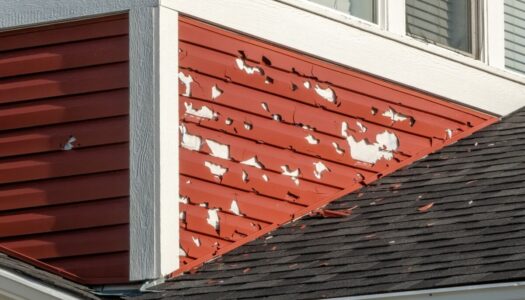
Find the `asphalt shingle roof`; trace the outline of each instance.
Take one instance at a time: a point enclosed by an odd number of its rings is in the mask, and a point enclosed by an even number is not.
[[[186,274],[155,287],[160,293],[143,294],[139,299],[175,298],[194,299],[233,299],[256,298],[287,299],[311,299],[359,295],[520,280],[525,278],[525,145],[525,109],[521,109],[501,121],[368,186],[330,204],[327,208],[334,210],[356,207],[350,216],[342,218],[307,217],[283,227],[261,238],[243,246],[204,266],[196,274]]]

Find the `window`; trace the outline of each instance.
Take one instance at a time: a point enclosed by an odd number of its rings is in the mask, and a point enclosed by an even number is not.
[[[475,19],[475,1],[465,0],[406,0],[406,29],[408,35],[449,48],[468,53],[477,57],[476,49]]]
[[[309,1],[340,11],[370,22],[377,24],[377,0],[309,0]]]
[[[525,1],[513,0],[505,0],[504,4],[505,38],[505,67],[511,70],[525,73]]]

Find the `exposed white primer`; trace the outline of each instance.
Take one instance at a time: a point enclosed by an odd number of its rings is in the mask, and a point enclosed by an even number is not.
[[[179,196],[179,203],[188,204],[189,200],[190,199],[186,196]]]
[[[207,208],[208,207],[208,203],[204,202],[202,203],[200,203],[199,206],[202,207]]]
[[[212,88],[211,93],[213,101],[214,100],[220,96],[222,95],[223,91],[216,86],[218,85],[214,85]]]
[[[187,255],[183,248],[181,246],[180,248],[179,255],[183,257],[186,257]]]
[[[385,131],[376,135],[376,143],[370,144],[365,140],[357,141],[353,136],[349,136],[346,138],[348,143],[350,147],[350,154],[353,159],[364,162],[371,163],[376,163],[380,159],[391,160],[394,156],[393,152],[398,148],[398,138],[392,133]]]
[[[244,128],[247,130],[251,130],[253,128],[252,124],[245,122],[244,123]]]
[[[263,167],[263,165],[258,160],[256,156],[255,156],[251,158],[240,162],[242,164],[255,167],[255,168],[262,169]]]
[[[268,182],[269,181],[269,177],[265,174],[263,174],[262,177],[265,182]]]
[[[230,118],[228,118],[225,120],[225,124],[227,125],[231,125],[233,122],[234,121]]]
[[[211,119],[216,119],[218,116],[218,114],[206,106],[202,106],[199,110],[194,109],[192,103],[188,103],[186,102],[184,103],[186,110],[186,114],[192,115],[200,118]]]
[[[182,133],[181,145],[183,148],[194,151],[199,151],[202,143],[202,139],[198,136],[194,135],[188,133],[186,128],[183,124],[180,127],[181,135]]]
[[[282,172],[283,170],[282,175],[289,176],[293,180],[296,185],[299,185],[299,180],[298,178],[300,174],[300,169],[298,168],[295,170],[293,170],[289,169],[288,165],[283,165],[285,166],[281,166]]]
[[[239,69],[244,71],[245,72],[249,75],[252,75],[257,72],[257,73],[262,74],[261,69],[257,67],[252,67],[247,65],[243,59],[239,58],[236,59],[236,64]]]
[[[302,127],[303,129],[313,131],[314,129],[314,128],[308,125],[302,125]]]
[[[340,155],[344,154],[344,149],[341,148],[336,142],[332,142],[332,144],[335,149],[336,153],[340,154]]]
[[[326,171],[330,172],[330,170],[323,162],[319,161],[319,162],[314,163],[314,167],[315,167],[314,171],[314,175],[317,179],[321,179],[322,175],[322,173]]]
[[[357,121],[356,122],[357,127],[358,125],[359,130],[361,133],[365,133],[367,131],[367,127],[362,124],[361,122]]]
[[[219,230],[219,222],[218,209],[208,209],[208,212],[207,223],[211,226],[216,230]]]
[[[234,200],[236,199],[232,200],[231,205],[229,211],[236,215],[240,216],[241,215],[240,210],[238,206],[238,204],[236,200]]]
[[[313,136],[309,134],[305,138],[309,144],[313,144],[314,145],[319,144],[319,139],[317,139]]]
[[[210,155],[214,157],[220,158],[228,160],[230,159],[229,149],[229,145],[219,143],[213,140],[207,139],[206,138],[206,142],[211,151]]]
[[[311,85],[309,81],[305,81],[303,84],[306,89],[310,89]]]
[[[248,182],[248,178],[249,176],[247,172],[243,170],[242,173],[242,178],[243,182],[246,182],[244,183]]]
[[[202,246],[201,245],[200,239],[198,238],[196,238],[192,236],[193,243],[198,247]]]
[[[222,177],[228,170],[228,169],[217,164],[207,161],[205,161],[204,165],[206,166],[215,177],[222,178]]]
[[[336,96],[334,91],[330,88],[329,87],[324,89],[322,88],[318,85],[316,85],[315,88],[315,92],[320,96],[326,100],[332,103],[336,103]]]
[[[282,118],[281,115],[277,114],[272,114],[273,121],[274,120],[280,122],[281,122]]]
[[[261,105],[264,110],[268,112],[269,112],[269,107],[267,103],[263,102],[262,101]]]
[[[386,111],[381,115],[389,118],[394,122],[401,121],[404,121],[408,119],[409,117],[405,115],[395,111],[394,109],[390,108]]]
[[[446,129],[445,131],[448,139],[450,139],[452,137],[453,131],[450,129]]]
[[[347,137],[349,136],[347,132],[349,128],[348,124],[346,122],[342,122],[341,129],[341,134],[343,137]]]
[[[179,72],[178,76],[180,81],[185,85],[185,92],[181,95],[188,97],[192,96],[191,95],[191,84],[193,81],[193,79],[190,74],[186,76],[183,72]]]
[[[179,214],[179,219],[183,221],[185,221],[185,219],[186,215],[184,211],[181,211]]]
[[[77,140],[76,137],[72,136],[71,136],[63,147],[63,150],[68,151],[72,150],[74,148],[74,144]]]

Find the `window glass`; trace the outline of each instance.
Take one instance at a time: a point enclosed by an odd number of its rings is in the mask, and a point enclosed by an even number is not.
[[[424,40],[469,53],[473,53],[471,4],[469,0],[406,0],[406,12],[407,34],[420,38]]]
[[[525,1],[509,0],[505,0],[504,4],[505,20],[505,66],[509,69],[520,72],[525,73]]]
[[[370,22],[377,23],[376,16],[376,0],[309,0],[309,1],[340,11],[351,15],[365,20]]]

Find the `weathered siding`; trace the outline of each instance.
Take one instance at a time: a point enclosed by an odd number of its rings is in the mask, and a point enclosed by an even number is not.
[[[129,167],[128,82],[128,20],[126,14],[96,19],[65,23],[0,33],[0,245],[19,254],[39,261],[41,266],[48,267],[75,280],[86,283],[115,283],[128,281],[128,256],[129,242],[128,223]]]
[[[180,106],[181,133],[180,164],[180,225],[183,271],[236,247],[278,226],[317,208],[341,195],[352,191],[385,175],[493,122],[495,118],[425,94],[244,36],[183,17],[179,22]]]

